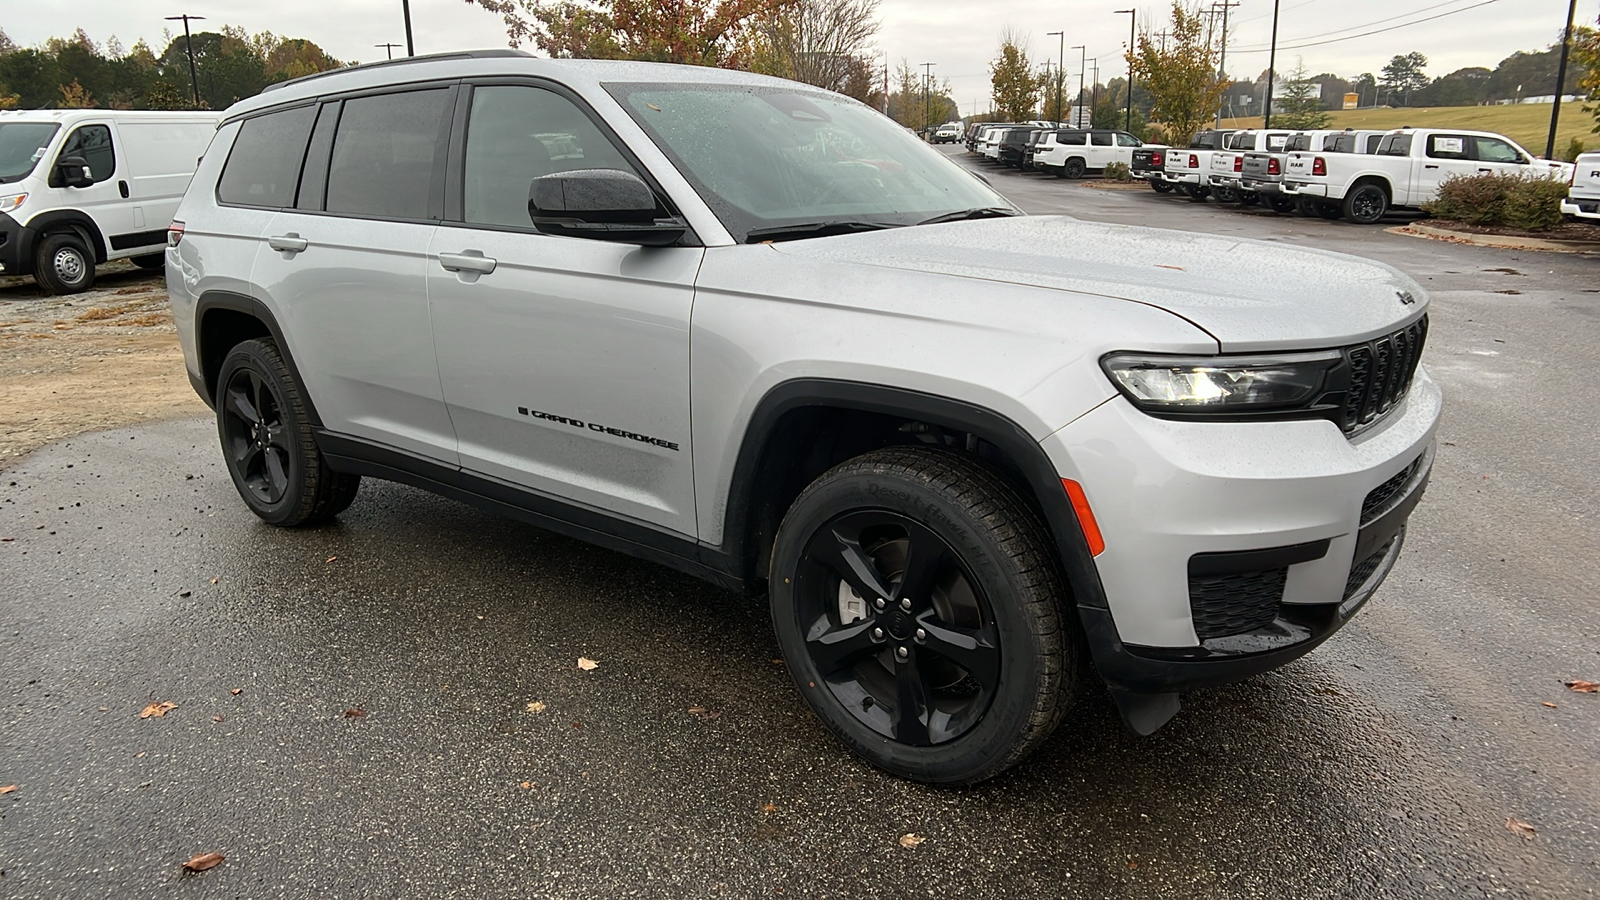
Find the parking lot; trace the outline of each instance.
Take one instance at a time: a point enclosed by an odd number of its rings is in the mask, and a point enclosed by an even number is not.
[[[761,600],[736,597],[667,570],[507,521],[410,488],[370,481],[337,525],[297,532],[266,527],[239,504],[205,418],[104,431],[49,446],[0,471],[0,787],[0,897],[1127,897],[1593,897],[1600,880],[1600,695],[1571,693],[1563,681],[1600,679],[1600,575],[1594,365],[1600,357],[1600,257],[1461,247],[1338,222],[1235,211],[1151,191],[1102,191],[1055,178],[980,167],[995,186],[1029,212],[1219,234],[1355,253],[1397,266],[1430,290],[1434,303],[1426,364],[1447,395],[1437,468],[1397,569],[1363,613],[1316,653],[1266,677],[1185,697],[1183,713],[1151,738],[1129,736],[1105,696],[1091,695],[1040,754],[998,780],[967,790],[932,789],[880,775],[835,743],[788,684]],[[179,863],[210,850],[228,857],[217,869],[185,876]],[[1508,816],[1531,823],[1532,837],[1507,829]]]

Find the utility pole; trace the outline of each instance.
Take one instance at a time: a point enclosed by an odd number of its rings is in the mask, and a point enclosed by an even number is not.
[[[200,93],[198,87],[197,71],[189,25],[190,20],[201,21],[206,17],[185,15],[165,17],[165,20],[171,21],[182,20],[184,25],[185,40],[192,82],[194,102],[197,109],[201,107]]]
[[[1563,37],[1558,74],[1553,101],[1551,119],[1545,156],[1546,159],[1553,159],[1560,108],[1568,64],[1569,52],[1572,40],[1573,24],[1577,0],[1570,0],[1568,17]]]
[[[931,68],[938,64],[931,62],[926,62],[919,65],[925,68],[924,85],[924,129],[931,127],[931,115],[929,107],[930,101],[931,79]]]
[[[1264,107],[1264,129],[1270,129],[1275,73],[1275,64],[1276,42],[1278,30],[1280,0],[1274,0],[1273,21],[1271,39],[1271,49],[1269,55],[1269,64]]]
[[[402,0],[403,13],[405,25],[407,56],[415,56],[412,25],[409,7],[409,0]]]
[[[1128,65],[1128,76],[1125,88],[1127,95],[1125,130],[1131,132],[1132,92],[1134,79],[1133,63],[1134,45],[1136,38],[1136,9],[1131,9],[1114,11],[1114,14],[1130,14],[1130,38],[1127,51]]]
[[[392,60],[392,50],[401,46],[402,45],[390,42],[374,45],[374,47],[387,49],[386,50],[388,60]]]
[[[1058,36],[1059,40],[1056,86],[1056,120],[1059,126],[1063,113],[1064,107],[1063,99],[1064,57],[1064,30],[1057,32],[1048,32],[1046,36]]]
[[[1086,45],[1074,45],[1071,49],[1080,49],[1081,53],[1080,66],[1080,89],[1075,106],[1081,106],[1084,99],[1086,66],[1087,61],[1086,52]],[[1084,127],[1079,122],[1078,117],[1068,114],[1073,120],[1073,127]]]
[[[1214,5],[1220,6],[1222,16],[1221,39],[1221,51],[1219,63],[1219,80],[1226,80],[1226,53],[1228,34],[1228,13],[1230,8],[1240,6],[1239,2],[1222,2]],[[1220,130],[1220,122],[1222,110],[1220,104],[1216,114],[1214,127]]]
[[[1089,128],[1095,127],[1093,117],[1097,103],[1099,80],[1098,58],[1091,58],[1092,68],[1094,75],[1090,88],[1091,96],[1089,107]]]

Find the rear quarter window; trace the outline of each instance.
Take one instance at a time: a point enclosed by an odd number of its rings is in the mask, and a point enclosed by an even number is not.
[[[284,208],[294,205],[296,187],[316,107],[306,106],[253,117],[243,122],[224,166],[217,190],[218,199],[224,203],[249,206]]]

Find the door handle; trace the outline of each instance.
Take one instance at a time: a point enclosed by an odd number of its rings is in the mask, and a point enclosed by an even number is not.
[[[270,236],[267,241],[270,248],[291,253],[303,252],[308,246],[308,241],[293,231],[285,235]]]
[[[1481,173],[1492,173],[1493,170],[1490,168],[1479,168],[1477,171]]]
[[[124,180],[119,180],[118,185],[120,196],[125,199],[129,198],[130,194],[129,184]]]
[[[1437,169],[1440,167],[1435,164],[1425,164],[1424,169]]]
[[[497,259],[485,257],[480,250],[468,250],[460,253],[441,252],[438,256],[440,264],[446,271],[457,272],[471,272],[481,274],[489,274],[495,271],[497,264]]]

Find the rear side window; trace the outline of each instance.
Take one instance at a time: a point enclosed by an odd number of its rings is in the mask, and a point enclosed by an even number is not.
[[[1266,139],[1266,147],[1268,151],[1278,151],[1283,150],[1289,135],[1281,134],[1275,134],[1273,135],[1268,135]]]
[[[1409,156],[1411,151],[1413,135],[1389,135],[1383,137],[1377,151],[1377,155],[1396,156]]]
[[[449,90],[442,88],[356,98],[344,102],[334,140],[324,208],[331,213],[402,219],[426,219],[441,136],[450,113]]]
[[[1302,151],[1309,151],[1311,148],[1311,136],[1304,134],[1297,134],[1288,138],[1283,147],[1284,150],[1289,152]]]
[[[1367,138],[1364,152],[1369,155],[1377,153],[1377,148],[1382,139],[1382,135],[1371,135]]]
[[[217,190],[219,200],[225,203],[250,206],[284,208],[294,205],[296,187],[315,111],[315,107],[307,106],[249,118],[243,122],[225,164]]]
[[[1071,132],[1069,133],[1062,133],[1058,138],[1058,143],[1071,146],[1085,146],[1087,136],[1081,132]]]

